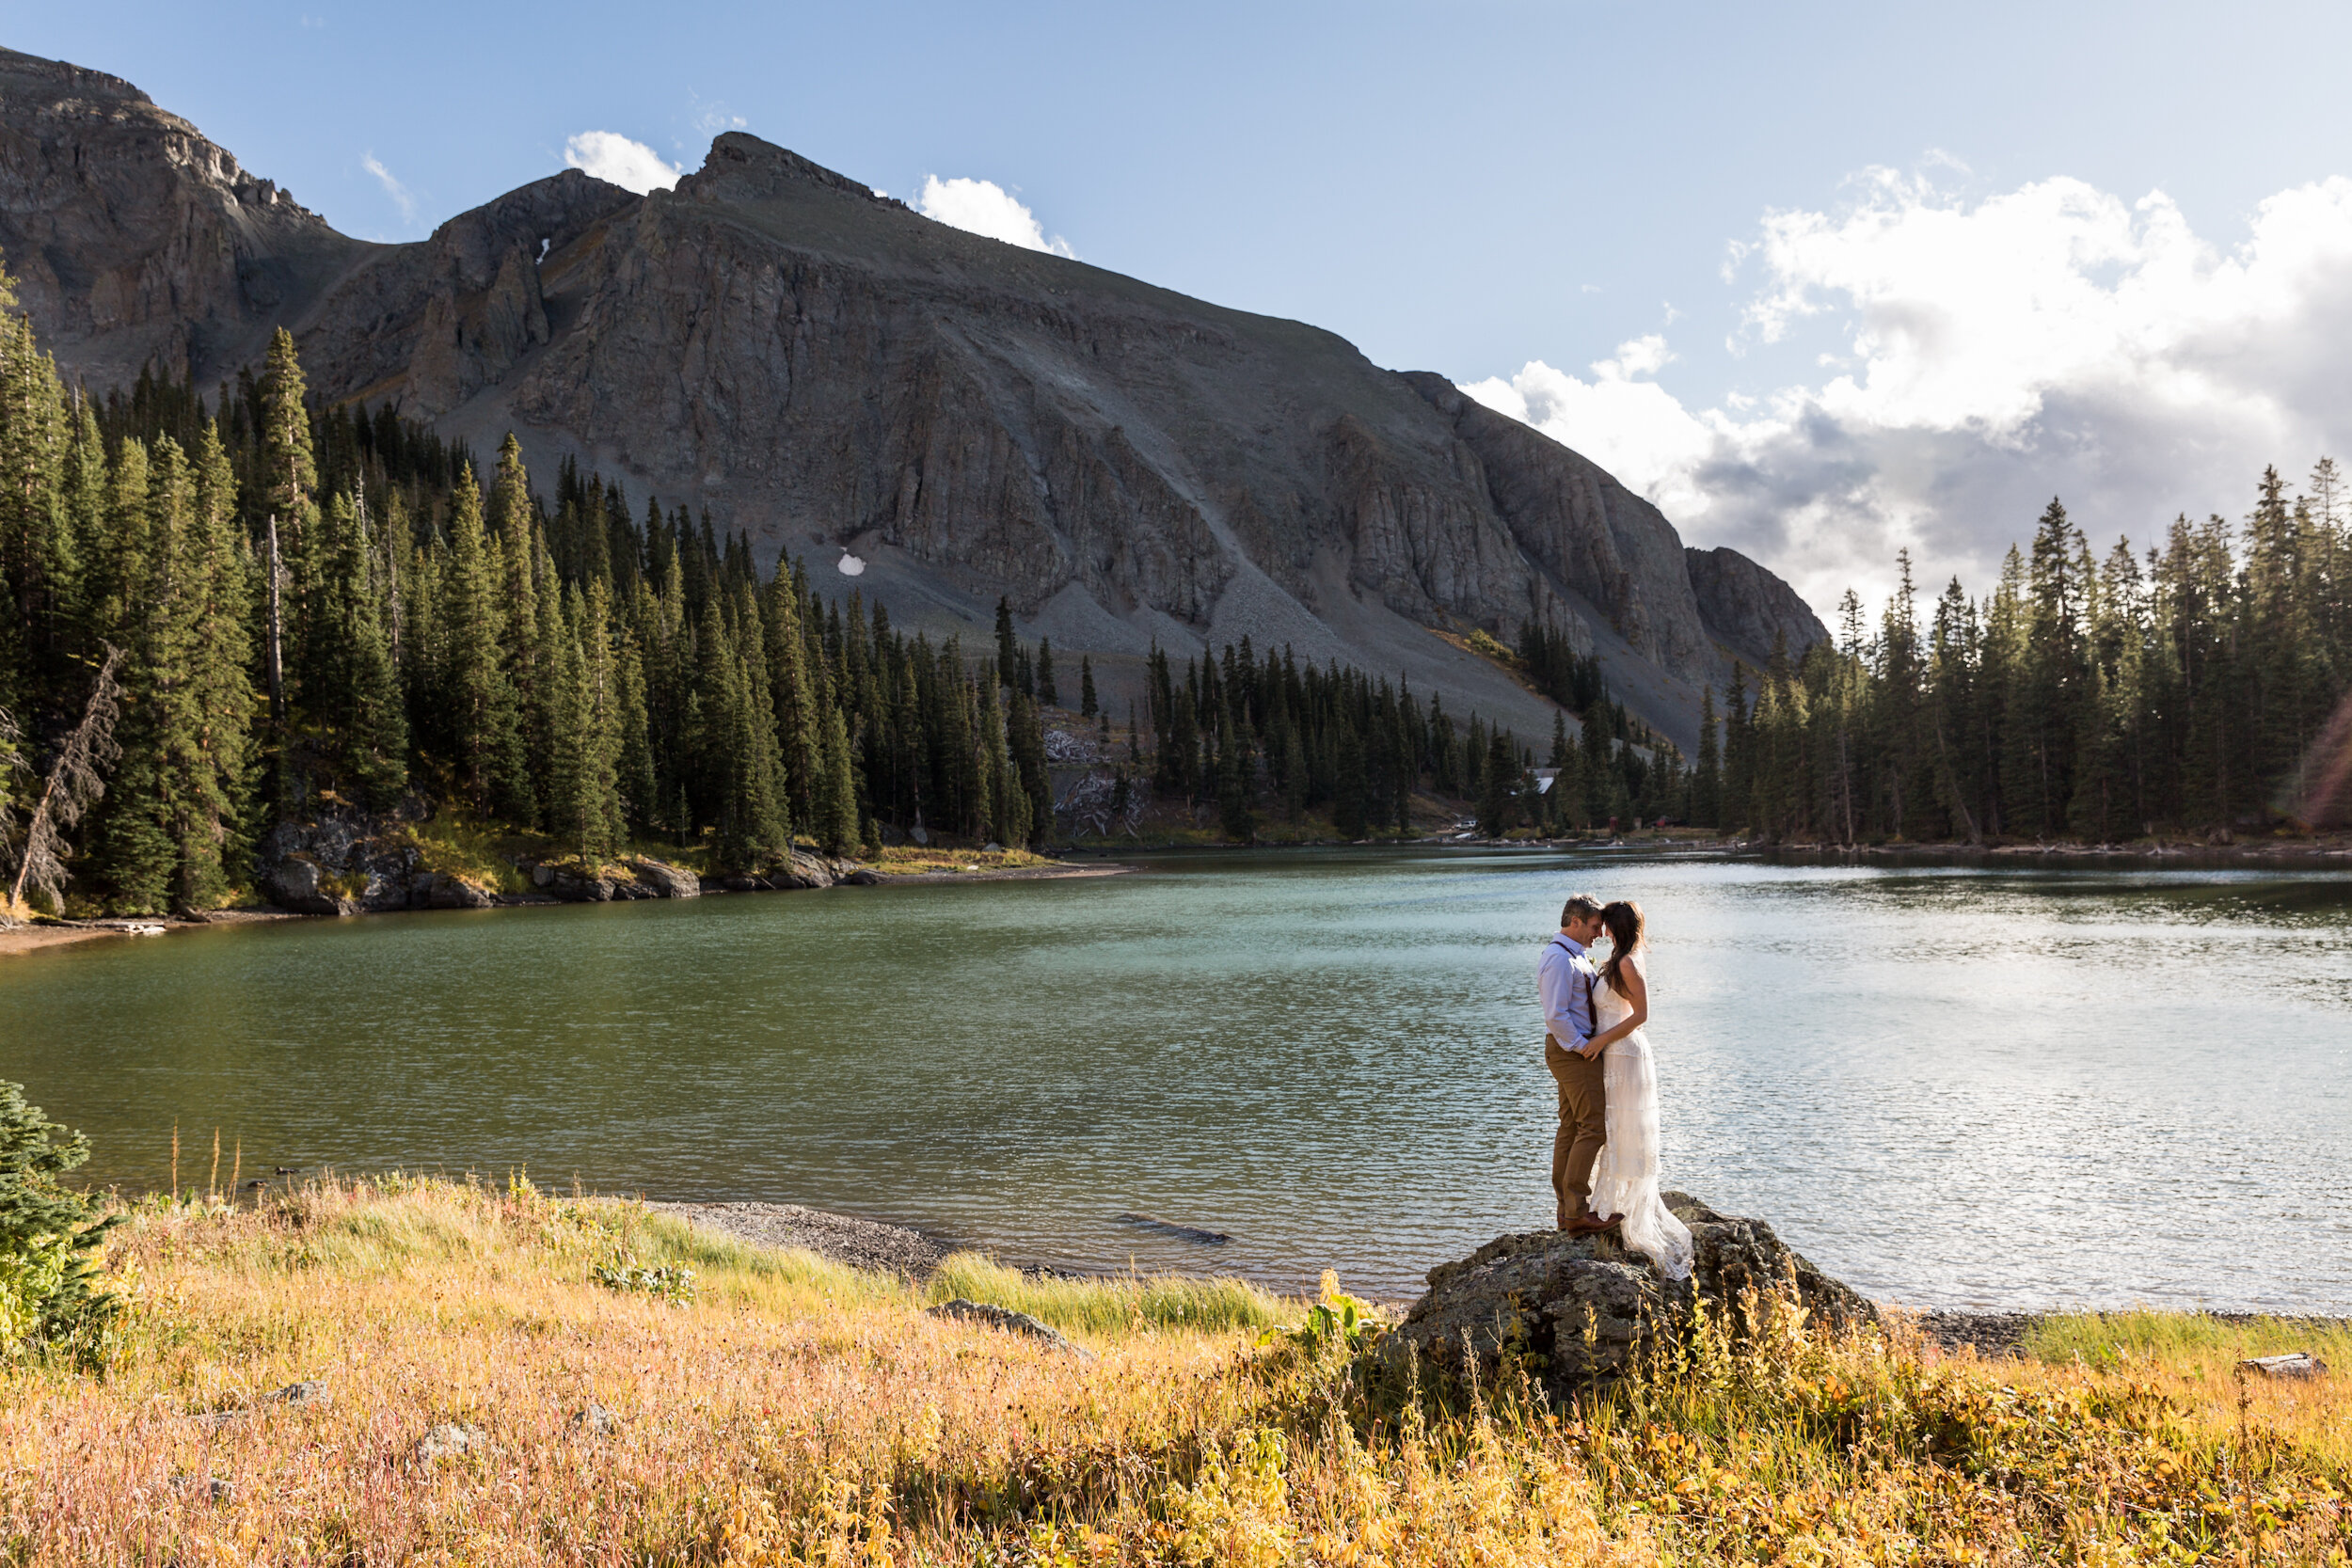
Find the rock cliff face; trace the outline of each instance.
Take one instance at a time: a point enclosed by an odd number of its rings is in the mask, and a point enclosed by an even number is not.
[[[308,306],[347,268],[378,247],[340,234],[271,182],[242,169],[236,159],[119,77],[0,50],[0,249],[45,344],[62,362],[97,388],[127,383],[150,363],[207,379],[255,356],[278,320]]]
[[[69,370],[99,385],[127,381],[151,358],[206,381],[249,359],[277,323],[295,330],[313,388],[329,397],[389,400],[485,450],[511,426],[535,463],[568,453],[710,515],[773,551],[853,551],[867,566],[859,585],[900,624],[982,633],[997,595],[1067,650],[1092,652],[1113,689],[1154,639],[1181,654],[1246,635],[1390,673],[1540,736],[1549,706],[1424,628],[1481,626],[1508,638],[1528,616],[1555,618],[1603,662],[1630,705],[1689,745],[1699,690],[1778,628],[1797,649],[1820,628],[1782,583],[1735,555],[1702,595],[1680,541],[1661,515],[1575,452],[1465,398],[1440,376],[1383,371],[1330,332],[1215,307],[1103,270],[947,229],[783,149],[731,132],[675,190],[640,198],[573,172],[535,182],[445,224],[423,243],[380,247],[343,238],[122,81],[21,55],[0,56],[0,238],[35,319]]]
[[[1786,582],[1743,555],[1725,546],[1708,550],[1692,547],[1686,550],[1688,572],[1701,614],[1719,641],[1752,667],[1766,665],[1777,644],[1784,644],[1792,657],[1815,641],[1824,641],[1828,633],[1817,616]]]

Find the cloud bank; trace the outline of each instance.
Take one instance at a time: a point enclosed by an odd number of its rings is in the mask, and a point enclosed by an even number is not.
[[[2225,250],[2196,235],[2172,199],[2154,192],[2131,204],[2074,179],[2053,179],[1971,202],[1947,196],[1927,180],[1874,169],[1843,211],[1768,213],[1755,240],[1735,247],[1728,277],[1759,272],[1731,351],[1759,343],[1820,344],[1820,381],[1692,409],[1656,378],[1673,357],[1662,336],[1632,341],[1580,376],[1536,361],[1463,390],[1583,451],[1661,506],[1693,544],[1728,544],[1773,566],[1824,612],[1849,584],[1879,595],[1892,580],[1894,550],[1907,546],[1930,592],[1954,573],[1980,591],[2054,493],[2102,546],[2122,533],[2146,545],[2180,512],[2244,514],[2265,463],[2297,479],[2319,455],[2352,452],[2352,415],[2339,350],[2352,325],[2352,182],[2339,178],[2278,193],[2259,205],[2241,242]]]
[[[587,131],[569,137],[564,150],[564,165],[641,195],[675,186],[683,170],[668,163],[647,146],[609,131]]]
[[[1075,256],[1068,242],[1057,235],[1049,240],[1032,211],[1006,190],[990,181],[961,178],[945,180],[927,175],[914,205],[923,215],[957,228],[1033,250],[1069,257]]]

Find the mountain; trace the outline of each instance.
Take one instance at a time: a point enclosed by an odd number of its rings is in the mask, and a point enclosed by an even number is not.
[[[312,388],[331,399],[388,400],[485,451],[511,427],[536,467],[568,454],[780,549],[851,571],[900,625],[985,637],[1000,594],[1029,632],[1095,656],[1110,687],[1125,688],[1153,639],[1181,657],[1245,636],[1408,678],[1541,739],[1549,705],[1431,629],[1513,636],[1528,617],[1558,620],[1632,708],[1689,747],[1700,691],[1783,638],[1795,652],[1825,632],[1786,583],[1734,551],[1688,549],[1660,512],[1580,454],[1465,397],[1442,375],[1382,371],[1334,333],[1221,308],[1069,259],[1029,251],[937,224],[849,179],[741,132],[719,135],[700,170],[643,198],[573,170],[526,185],[402,245],[347,238],[118,77],[0,53],[0,246],[37,326],[67,372],[95,388],[124,386],[151,362],[207,385],[251,362],[276,325],[294,330]]]

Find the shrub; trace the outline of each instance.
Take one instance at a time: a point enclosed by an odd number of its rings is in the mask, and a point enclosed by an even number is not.
[[[99,1219],[84,1197],[59,1187],[57,1178],[88,1159],[88,1138],[49,1121],[40,1108],[26,1103],[21,1084],[0,1081],[0,1354],[69,1342],[89,1356],[120,1309],[120,1300],[99,1288],[94,1250],[117,1218]]]
[[[1483,629],[1473,629],[1466,640],[1470,650],[1485,657],[1506,666],[1517,666],[1520,661],[1517,653],[1501,642]]]

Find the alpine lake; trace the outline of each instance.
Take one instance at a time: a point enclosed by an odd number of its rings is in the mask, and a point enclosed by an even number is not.
[[[1665,1184],[1769,1221],[1820,1266],[1876,1296],[1924,1307],[2183,1307],[2352,1313],[2352,876],[2328,871],[1800,863],[1717,855],[1422,848],[1147,854],[1125,875],[253,924],[79,944],[0,961],[0,1074],[96,1146],[81,1178],[132,1193],[166,1185],[176,1123],[182,1188],[227,1179],[240,1150],[244,1173],[416,1170],[663,1198],[785,1200],[911,1224],[1025,1265],[1240,1275],[1295,1290],[1332,1267],[1350,1290],[1409,1300],[1429,1266],[1549,1220],[1553,1089],[1541,1063],[1534,964],[1569,892],[1639,898],[1651,923],[1652,1038],[1664,1098]],[[1134,1215],[1229,1237],[1191,1241]]]

